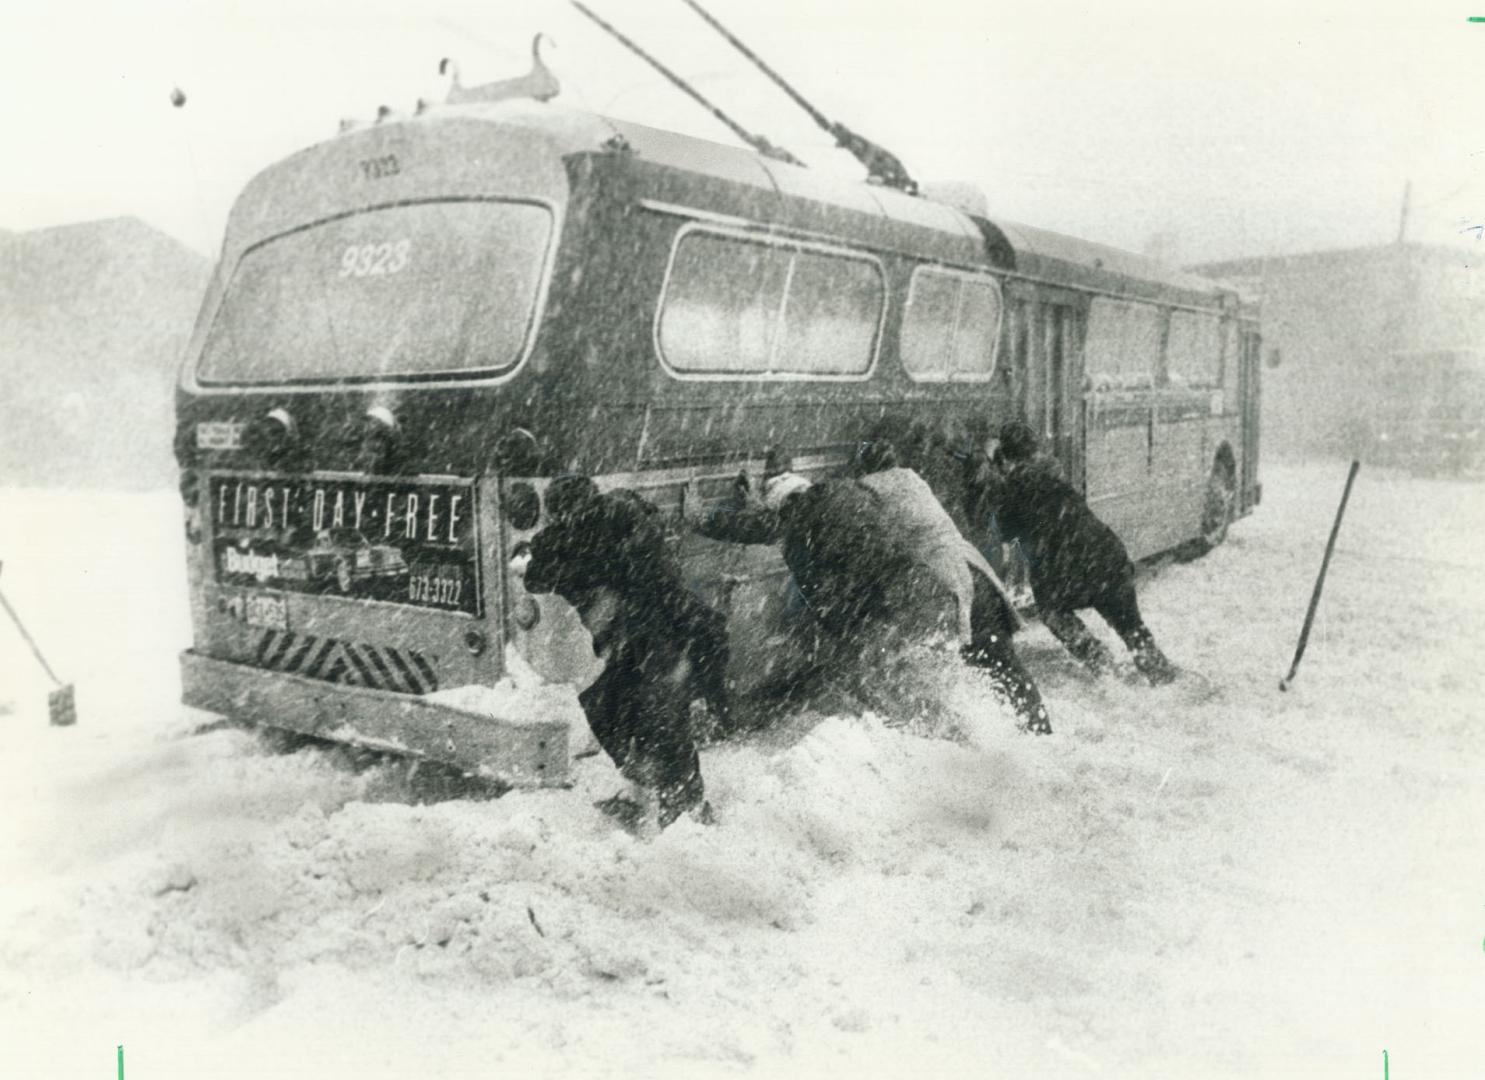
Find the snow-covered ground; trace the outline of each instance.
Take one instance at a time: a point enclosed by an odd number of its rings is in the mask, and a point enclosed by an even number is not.
[[[1383,1076],[1434,1077],[1485,1075],[1485,663],[1485,488],[1362,470],[1304,667],[1290,694],[1279,693],[1344,474],[1342,464],[1266,469],[1266,503],[1206,560],[1159,569],[1141,587],[1146,618],[1171,657],[1211,681],[1158,690],[1084,678],[1037,628],[1022,646],[1049,699],[1057,735],[1024,738],[972,673],[954,673],[946,692],[962,722],[959,740],[904,731],[874,716],[800,717],[777,733],[703,753],[716,826],[682,822],[648,845],[612,828],[589,803],[613,790],[616,776],[599,757],[579,763],[577,789],[413,805],[396,769],[353,770],[327,753],[274,754],[237,730],[190,734],[204,717],[179,707],[175,654],[187,637],[181,531],[175,497],[0,490],[0,584],[78,691],[78,727],[47,728],[42,684],[11,631],[0,626],[0,698],[16,701],[0,729],[0,1076],[109,1077],[122,1042],[130,1077],[904,1075]]]

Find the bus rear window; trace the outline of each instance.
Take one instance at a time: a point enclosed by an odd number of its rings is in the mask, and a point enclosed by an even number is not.
[[[534,316],[552,227],[551,211],[538,204],[494,201],[403,203],[325,221],[275,237],[248,250],[235,267],[197,367],[197,380],[204,384],[256,384],[496,373],[515,367],[523,354]]]

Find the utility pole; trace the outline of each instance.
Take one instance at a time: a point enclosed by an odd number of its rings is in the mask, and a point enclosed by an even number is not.
[[[1400,215],[1399,228],[1396,242],[1400,245],[1405,242],[1410,207],[1411,181],[1410,178],[1405,184]]]

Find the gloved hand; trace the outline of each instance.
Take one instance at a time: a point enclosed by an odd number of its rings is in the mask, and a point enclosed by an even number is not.
[[[701,494],[699,481],[694,477],[687,482],[682,492],[681,507],[681,516],[684,523],[695,530],[705,518],[707,514]]]

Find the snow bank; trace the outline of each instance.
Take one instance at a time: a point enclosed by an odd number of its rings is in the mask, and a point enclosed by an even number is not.
[[[6,1075],[104,1076],[123,1042],[132,1076],[486,1075],[517,1068],[545,1076],[863,1075],[1377,1075],[1384,1048],[1397,1075],[1473,1076],[1484,1059],[1481,763],[1481,490],[1362,472],[1304,668],[1291,694],[1278,694],[1344,469],[1269,470],[1267,504],[1207,560],[1162,568],[1141,586],[1145,616],[1173,661],[1204,676],[1153,691],[1128,677],[1089,681],[1038,627],[1021,645],[1047,696],[1057,735],[1025,738],[972,671],[923,670],[943,708],[928,715],[799,715],[756,739],[708,748],[702,759],[717,825],[681,822],[648,844],[617,831],[590,805],[621,783],[602,756],[578,761],[573,789],[423,804],[395,766],[354,771],[335,753],[274,754],[240,731],[189,732],[203,717],[178,707],[173,653],[186,637],[178,514],[172,498],[0,491],[1,583],[79,689],[79,727],[50,730],[14,642],[0,633],[1,695],[16,697],[17,715],[0,718],[0,1011],[9,1021],[0,1061]],[[541,685],[514,677],[499,706]]]
[[[513,645],[507,645],[504,655],[506,675],[491,687],[471,685],[450,688],[428,695],[429,700],[447,706],[515,723],[522,722],[566,721],[575,735],[575,741],[581,743],[580,732],[586,730],[586,721],[577,697],[577,690],[570,684],[549,682],[536,672]]]

